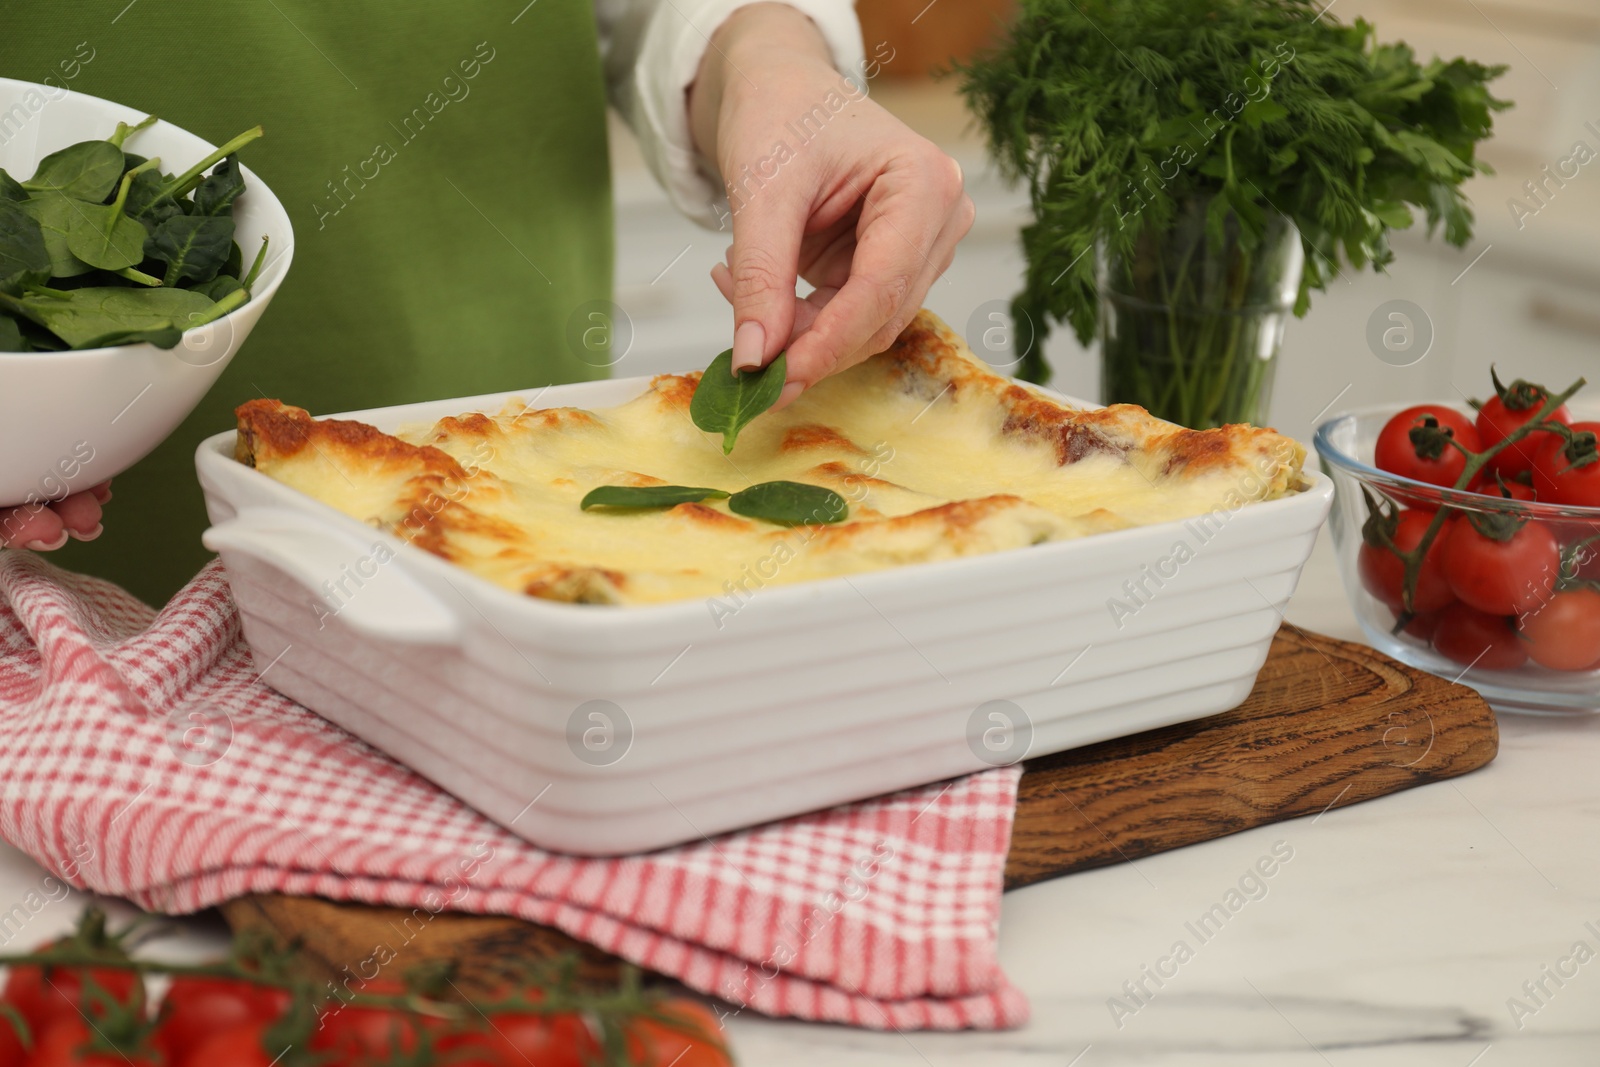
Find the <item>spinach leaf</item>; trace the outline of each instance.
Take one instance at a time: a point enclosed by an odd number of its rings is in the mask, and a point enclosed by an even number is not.
[[[190,214],[202,216],[218,216],[230,209],[235,199],[244,192],[244,183],[236,156],[229,156],[216,166],[208,177],[196,187],[193,197],[193,209]]]
[[[87,141],[78,143],[46,156],[39,164],[33,177],[20,184],[31,193],[58,193],[94,203],[102,201],[114,189],[124,170],[124,156],[119,146],[108,141]]]
[[[115,330],[74,345],[74,349],[90,349],[140,343],[149,343],[161,349],[171,349],[179,343],[183,331],[170,324],[163,324],[151,328]]]
[[[0,200],[21,201],[28,199],[28,192],[2,168],[0,168]]]
[[[217,217],[174,215],[162,222],[149,237],[148,251],[151,256],[167,264],[164,285],[173,286],[185,278],[203,282],[214,278],[227,262],[232,252],[235,221],[229,216]]]
[[[226,274],[231,274],[237,277],[243,277],[243,253],[239,245],[235,242],[229,252],[228,257],[220,272]]]
[[[728,502],[729,509],[738,514],[789,526],[836,523],[845,519],[849,512],[848,505],[842,496],[824,487],[782,480],[756,484],[731,496]]]
[[[44,272],[51,268],[51,258],[38,222],[23,210],[19,204],[9,200],[0,200],[0,278],[7,278],[22,272]]]
[[[22,209],[39,224],[50,260],[49,277],[56,279],[69,278],[89,272],[94,268],[77,258],[71,251],[68,244],[68,230],[82,203],[60,194],[42,194],[22,203]]]
[[[185,195],[195,188],[202,180],[201,176],[217,164],[237,152],[252,141],[264,135],[263,128],[258,125],[237,136],[198,162],[182,174],[166,182],[166,191],[172,195],[180,197]]]
[[[49,281],[47,274],[43,272],[21,272],[5,278],[0,278],[0,295],[20,297],[26,294],[30,287],[44,284]]]
[[[736,376],[731,373],[731,348],[717,356],[703,374],[690,403],[690,416],[695,425],[705,432],[723,434],[723,452],[731,453],[740,430],[758,415],[771,407],[782,392],[786,374],[786,354],[780,353],[768,366],[752,371],[742,371]]]
[[[94,267],[113,271],[138,265],[143,260],[146,231],[138,221],[128,218],[118,205],[83,205],[81,214],[74,219],[68,230],[68,248],[76,257]]]
[[[231,293],[245,288],[239,279],[227,274],[219,274],[209,281],[192,286],[189,291],[201,294],[213,300],[219,300]]]
[[[5,315],[0,315],[0,352],[21,352],[30,350],[27,341],[23,338],[20,328],[15,320]]]
[[[171,216],[184,213],[181,204],[165,190],[166,178],[152,170],[138,172],[130,188],[125,208],[127,214],[145,224],[146,228],[152,231],[163,221]]]
[[[138,265],[144,259],[145,229],[139,222],[125,216],[124,207],[135,174],[122,179],[116,200],[111,205],[79,204],[68,226],[67,243],[69,251],[80,260],[97,268],[114,271]]]
[[[727,498],[729,494],[718,489],[663,485],[659,486],[602,486],[590,491],[580,503],[580,509],[587,510],[596,507],[635,508],[665,508],[688,502],[697,502],[707,499]]]
[[[47,351],[64,351],[69,347],[53,334],[27,319],[16,319],[16,323],[20,329],[24,349],[38,352]]]
[[[204,296],[187,290],[166,288],[91,287],[52,294],[33,293],[17,299],[0,293],[0,309],[22,315],[50,331],[73,348],[80,348],[120,342],[103,340],[107,337],[149,332],[163,348],[174,346],[183,330],[207,320],[215,302]]]

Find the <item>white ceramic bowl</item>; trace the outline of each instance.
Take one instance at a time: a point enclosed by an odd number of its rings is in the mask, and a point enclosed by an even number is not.
[[[287,273],[293,256],[293,231],[285,208],[255,174],[244,168],[246,191],[235,204],[236,238],[249,264],[263,235],[270,238],[268,255],[250,301],[230,314],[187,333],[171,351],[141,344],[63,352],[0,354],[0,506],[55,499],[114,477],[147,455],[169,435],[198,404],[251,331]],[[19,180],[32,175],[40,158],[78,141],[109,137],[118,121],[138,122],[145,113],[93,96],[0,77],[0,167]],[[164,121],[133,134],[125,147],[141,155],[161,158],[165,171],[179,173],[208,155],[216,146]]]

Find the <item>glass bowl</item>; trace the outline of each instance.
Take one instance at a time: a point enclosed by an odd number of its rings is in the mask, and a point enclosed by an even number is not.
[[[1600,541],[1579,549],[1587,539],[1600,536],[1600,509],[1515,500],[1441,488],[1380,470],[1373,463],[1375,442],[1386,421],[1414,403],[1377,405],[1335,415],[1318,427],[1313,440],[1323,469],[1335,482],[1336,492],[1330,523],[1340,572],[1350,604],[1371,645],[1402,662],[1474,687],[1498,710],[1537,713],[1589,713],[1600,711],[1600,643],[1596,643],[1590,667],[1556,671],[1529,659],[1519,666],[1488,669],[1483,662],[1501,655],[1513,659],[1534,644],[1512,616],[1501,620],[1516,643],[1514,652],[1502,649],[1503,633],[1474,637],[1467,616],[1484,617],[1458,600],[1412,619],[1399,631],[1398,606],[1370,592],[1357,562],[1365,542],[1362,531],[1373,507],[1447,512],[1439,543],[1447,539],[1455,523],[1468,521],[1468,515],[1508,515],[1520,522],[1537,524],[1554,537],[1566,554],[1573,549],[1581,561],[1583,577],[1600,581]],[[1600,420],[1600,405],[1568,403],[1576,421]],[[1522,614],[1526,620],[1546,609],[1555,593],[1542,593],[1539,603]],[[1473,416],[1465,404],[1445,402],[1445,406]],[[1442,653],[1435,643],[1440,639],[1455,655]],[[1563,628],[1569,638],[1578,628]]]

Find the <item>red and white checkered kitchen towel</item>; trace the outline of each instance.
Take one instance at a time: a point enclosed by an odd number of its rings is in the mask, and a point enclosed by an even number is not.
[[[158,615],[115,585],[62,571],[33,553],[0,549],[0,834],[71,883],[167,913],[187,913],[252,892],[278,892],[419,908],[507,914],[551,926],[700,990],[766,1014],[896,1029],[1005,1028],[1025,1022],[1028,1004],[1000,971],[996,953],[1002,882],[1020,767],[998,769],[660,852],[606,860],[547,853],[515,837],[414,773],[258,681],[220,563],[211,564]]]

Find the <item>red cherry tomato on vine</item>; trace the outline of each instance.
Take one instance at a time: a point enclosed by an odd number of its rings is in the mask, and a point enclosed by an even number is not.
[[[1521,617],[1519,623],[1531,660],[1551,669],[1565,671],[1582,671],[1600,667],[1600,592],[1587,586],[1555,593],[1548,602]]]
[[[0,1015],[0,1067],[22,1067],[25,1061],[24,1047],[20,1036],[11,1021],[3,1015]]]
[[[1455,609],[1440,614],[1433,636],[1433,645],[1436,651],[1459,664],[1487,670],[1510,670],[1522,666],[1529,657],[1509,618],[1480,612],[1459,604]]]
[[[473,1031],[443,1035],[436,1043],[440,1063],[467,1063],[506,1066],[536,1064],[540,1067],[582,1067],[600,1061],[601,1047],[581,1017],[576,1015],[505,1012],[490,1016],[487,1024]]]
[[[1538,495],[1533,487],[1521,481],[1497,481],[1492,477],[1486,481],[1480,480],[1475,483],[1474,491],[1497,498],[1532,502],[1538,500]]]
[[[58,1018],[78,1018],[83,1011],[95,1018],[103,1017],[104,1010],[85,994],[85,977],[120,1005],[142,1005],[144,1001],[143,983],[137,972],[117,968],[22,965],[10,968],[0,999],[18,1010],[36,1035]]]
[[[265,1030],[272,1024],[259,1020],[217,1030],[206,1036],[182,1057],[171,1060],[172,1067],[271,1067],[283,1050],[268,1052],[264,1043]]]
[[[35,1045],[26,1062],[29,1067],[160,1067],[160,1057],[144,1052],[132,1050],[124,1052],[93,1049],[89,1046],[96,1036],[82,1017],[74,1016],[56,1018],[37,1034]]]
[[[1486,450],[1499,443],[1537,415],[1550,398],[1548,391],[1539,386],[1519,381],[1504,390],[1496,378],[1497,395],[1484,403],[1477,416],[1476,428],[1481,447]],[[1531,469],[1538,447],[1544,443],[1545,432],[1537,431],[1503,450],[1490,460],[1484,473],[1497,472],[1507,480]],[[1565,423],[1570,422],[1570,414],[1564,404],[1551,414],[1550,421]]]
[[[1405,574],[1405,561],[1386,547],[1363,543],[1358,554],[1357,565],[1364,589],[1385,603],[1397,617],[1403,610],[1402,598]],[[1437,611],[1451,604],[1456,598],[1445,576],[1441,562],[1443,544],[1447,539],[1452,523],[1446,522],[1425,554],[1413,595],[1413,610],[1420,613]],[[1399,512],[1397,524],[1392,540],[1400,551],[1409,552],[1416,548],[1434,518],[1435,512],[1418,509],[1407,509]]]
[[[1453,592],[1467,605],[1493,615],[1508,616],[1528,611],[1549,599],[1560,571],[1560,551],[1555,537],[1545,525],[1536,521],[1526,522],[1504,541],[1487,537],[1463,518],[1456,521],[1442,551],[1443,570]]]
[[[729,1067],[731,1060],[720,1046],[724,1039],[720,1025],[714,1015],[703,1005],[685,998],[664,1002],[659,1009],[676,1021],[678,1028],[641,1017],[626,1024],[626,1044],[630,1062],[651,1067]],[[694,1031],[695,1035],[684,1033],[683,1029]]]
[[[1567,550],[1570,558],[1571,568],[1565,575],[1583,580],[1600,581],[1600,522],[1590,527],[1580,528],[1578,535],[1569,539],[1570,546]]]
[[[1571,506],[1600,507],[1600,459],[1591,460],[1579,466],[1574,466],[1567,441],[1560,436],[1551,434],[1538,446],[1532,465],[1533,482],[1541,498],[1548,502]],[[1592,433],[1600,441],[1600,422],[1573,423],[1572,429],[1580,434],[1573,447],[1580,456],[1595,453],[1596,442],[1580,435]]]
[[[1401,411],[1388,421],[1378,436],[1375,448],[1375,464],[1384,471],[1440,486],[1454,486],[1466,465],[1466,457],[1460,449],[1438,440],[1423,443],[1421,456],[1411,438],[1412,429],[1423,428],[1429,416],[1433,418],[1441,432],[1469,451],[1480,451],[1479,434],[1470,418],[1444,405],[1419,405]]]
[[[1437,628],[1439,619],[1444,612],[1419,613],[1404,627],[1403,632],[1424,642],[1430,642]],[[1397,618],[1400,613],[1395,611]]]
[[[309,1043],[312,1050],[334,1054],[338,1060],[389,1059],[416,1051],[422,1023],[414,1013],[398,1008],[345,1005],[337,1002],[329,1005],[320,1017]],[[400,996],[407,992],[402,983],[385,979],[375,979],[364,983],[354,992],[377,996]]]
[[[288,1011],[289,991],[234,979],[180,976],[174,978],[163,1001],[155,1042],[171,1061],[176,1061],[214,1033],[239,1027],[254,1022],[274,1022]]]

